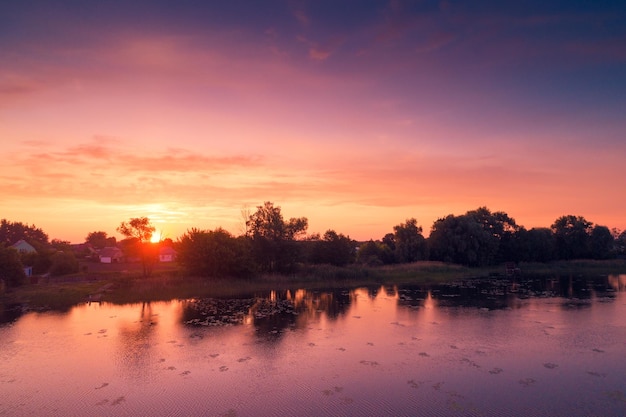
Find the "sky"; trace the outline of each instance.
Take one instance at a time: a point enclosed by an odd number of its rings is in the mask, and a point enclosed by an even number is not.
[[[427,236],[436,219],[485,206],[494,211],[504,211],[526,228],[550,226],[560,215],[581,215],[593,223],[626,230],[626,4],[622,1],[455,1],[281,0],[210,2],[185,0],[173,1],[0,1],[0,218],[38,226],[52,238],[81,243],[89,232],[102,231],[120,238],[115,228],[130,218],[148,216],[161,234],[175,240],[190,228],[210,230],[221,227],[238,236],[244,230],[244,218],[267,200],[280,207],[284,217],[308,217],[310,234],[332,229],[358,240],[379,239],[410,218],[416,218]]]

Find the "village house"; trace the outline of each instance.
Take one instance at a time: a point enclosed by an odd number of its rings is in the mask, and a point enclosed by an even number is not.
[[[99,255],[100,263],[117,263],[122,262],[124,256],[122,250],[116,247],[105,247],[99,251]]]
[[[22,239],[10,246],[15,249],[20,253],[37,253],[36,249],[31,245],[27,242],[25,240]]]
[[[177,252],[172,248],[170,247],[161,247],[159,251],[159,261],[162,262],[171,262],[175,261]]]
[[[35,248],[23,239],[17,240],[17,242],[10,246],[16,250],[21,254],[36,254],[37,252]],[[33,276],[33,265],[24,265],[23,270],[27,278]]]

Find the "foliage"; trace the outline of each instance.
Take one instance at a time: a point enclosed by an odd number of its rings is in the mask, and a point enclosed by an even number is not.
[[[93,248],[98,249],[102,249],[105,247],[111,247],[116,245],[116,237],[108,237],[106,232],[102,231],[95,231],[89,233],[85,239],[85,243],[89,243]],[[126,236],[126,234],[122,233],[123,234]]]
[[[57,251],[50,257],[51,261],[50,274],[53,276],[58,276],[76,273],[79,271],[79,264],[72,252]]]
[[[559,259],[577,259],[584,258],[588,256],[589,235],[593,224],[581,216],[567,215],[558,218],[553,224],[551,228],[555,237],[557,255]]]
[[[523,242],[518,239],[520,236],[527,237],[525,233],[507,213],[501,211],[491,212],[487,207],[480,207],[460,216],[449,215],[436,221],[433,225],[428,242],[431,253],[431,259],[457,263],[469,266],[484,266],[491,265],[509,260],[520,260],[520,251],[527,242]]]
[[[43,274],[49,271],[52,263],[51,262],[50,256],[52,252],[50,249],[41,248],[38,252],[34,253],[21,253],[19,254],[21,262],[24,266],[33,266],[33,274]]]
[[[149,218],[145,217],[141,217],[139,218],[132,218],[127,222],[122,222],[117,229],[117,231],[129,239],[135,239],[135,246],[140,255],[142,261],[144,278],[145,277],[149,276],[157,259],[157,254],[155,251],[155,246],[150,244],[149,241],[156,229],[150,222]]]
[[[5,247],[4,243],[0,243],[0,281],[4,281],[7,287],[14,287],[22,285],[25,281],[26,277],[18,252],[12,248]]]
[[[612,234],[613,234],[615,241],[615,251],[617,255],[622,256],[626,256],[626,230],[621,232],[619,230],[615,229],[614,230]]]
[[[381,242],[371,240],[366,242],[360,246],[357,252],[357,261],[362,264],[370,266],[374,266],[390,264],[394,262],[394,255],[391,249],[386,245]]]
[[[589,254],[594,259],[607,259],[615,255],[615,240],[608,227],[605,226],[595,225],[591,231],[589,238]]]
[[[468,214],[459,216],[450,215],[436,221],[433,225],[429,239],[429,245],[431,253],[431,260],[436,260],[455,263],[470,266],[484,266],[494,263],[498,252],[499,242],[496,236],[473,216]]]
[[[26,241],[37,249],[38,251],[48,245],[48,235],[34,225],[30,226],[20,222],[13,222],[2,219],[0,222],[0,243],[4,243],[7,247],[22,239]]]
[[[394,233],[387,233],[382,239],[381,243],[389,247],[389,249],[393,252],[395,252],[396,248],[396,238]]]
[[[252,269],[251,261],[248,255],[249,251],[246,246],[247,242],[246,238],[235,238],[228,232],[220,228],[213,231],[205,231],[194,228],[185,233],[177,242],[178,262],[188,273],[199,276],[208,277],[241,276],[250,273]]]
[[[422,234],[422,227],[417,225],[417,219],[411,218],[404,223],[394,226],[393,242],[394,248],[389,247],[394,251],[396,261],[402,263],[408,263],[428,259],[428,252],[426,240]]]
[[[336,233],[334,230],[328,230],[324,235],[322,239],[314,242],[311,258],[311,262],[317,264],[328,264],[336,266],[343,266],[354,261],[356,247],[356,243],[346,235]]]
[[[50,243],[50,247],[55,251],[64,251],[71,252],[72,250],[71,243],[68,241],[66,241],[58,239],[52,239]]]
[[[304,235],[308,226],[308,221],[305,217],[299,218],[291,218],[287,223],[283,219],[280,207],[276,207],[270,202],[265,202],[263,206],[258,206],[256,212],[250,215],[247,225],[248,234],[252,240],[252,250],[257,264],[263,272],[285,272],[293,269],[295,265],[300,259],[300,246],[296,244],[296,239]]]
[[[554,260],[556,256],[555,247],[555,240],[550,228],[534,228],[527,230],[522,227],[515,233],[514,243],[514,255],[507,259],[518,262],[522,261],[529,262],[548,262]]]
[[[334,267],[348,265],[356,260],[359,264],[354,267],[412,263],[422,260],[440,261],[474,267],[486,267],[507,261],[524,262],[546,262],[581,258],[606,259],[626,256],[626,232],[593,224],[582,217],[570,215],[559,217],[550,228],[535,228],[528,230],[520,226],[506,212],[492,212],[484,206],[459,216],[449,215],[434,222],[429,237],[425,239],[415,217],[393,227],[394,233],[387,233],[382,240],[365,242],[357,249],[357,244],[349,238],[330,229],[321,238],[318,234],[305,237],[309,222],[305,217],[284,219],[279,206],[266,202],[251,214],[246,210],[246,234],[236,238],[221,228],[211,231],[191,229],[176,242],[180,263],[187,272],[205,277],[228,276],[248,276],[256,272],[282,273],[306,270],[305,263]],[[41,229],[18,222],[10,222],[4,219],[0,223],[0,242],[9,245],[22,238],[36,248],[37,253],[18,253],[18,263],[33,267],[34,274],[62,274],[75,272],[75,260],[59,252],[70,254],[72,246],[68,242],[55,239],[48,243],[48,237]],[[138,217],[121,223],[117,230],[127,238],[118,244],[128,258],[141,259],[144,277],[150,275],[158,259],[158,246],[148,242],[155,229],[147,217]],[[102,230],[88,233],[85,255],[93,247],[118,246],[114,237],[109,237]],[[13,283],[21,282],[19,276]],[[170,238],[168,245],[174,244]]]
[[[128,238],[135,238],[142,242],[149,241],[153,234],[156,229],[150,222],[149,218],[145,217],[138,218],[132,218],[127,222],[122,222],[116,230],[123,235]]]

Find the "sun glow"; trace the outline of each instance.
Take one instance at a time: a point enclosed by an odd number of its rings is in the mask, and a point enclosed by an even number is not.
[[[161,232],[155,231],[152,235],[149,242],[156,243],[160,242],[161,238]]]

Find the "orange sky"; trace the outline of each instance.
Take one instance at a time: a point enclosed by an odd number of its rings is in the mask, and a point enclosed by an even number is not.
[[[549,226],[562,214],[580,215],[597,224],[626,229],[626,175],[622,172],[626,155],[626,60],[624,10],[566,2],[551,10],[530,2],[528,9],[471,9],[446,1],[422,7],[413,2],[373,2],[354,10],[336,10],[331,2],[268,2],[264,10],[254,10],[245,2],[234,2],[238,7],[192,6],[187,2],[139,2],[131,7],[115,0],[103,6],[88,0],[83,8],[35,2],[0,7],[0,141],[4,163],[0,164],[0,218],[37,225],[53,238],[81,242],[90,231],[102,230],[114,236],[117,225],[131,217],[148,216],[164,236],[175,239],[191,227],[210,229],[220,226],[238,235],[242,230],[242,210],[270,201],[281,207],[285,218],[307,216],[311,233],[332,229],[359,240],[380,238],[409,217],[416,217],[427,234],[436,218],[485,206],[494,211],[505,211],[524,227]]]

